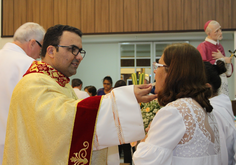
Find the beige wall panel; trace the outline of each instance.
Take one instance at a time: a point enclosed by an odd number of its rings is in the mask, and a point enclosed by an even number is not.
[[[200,18],[199,22],[201,30],[202,29],[204,29],[204,24],[209,20],[215,20],[216,18],[216,9],[215,0],[200,0],[200,6],[201,4],[200,10],[200,14],[199,18]]]
[[[27,4],[26,9],[27,13],[26,18],[27,22],[31,22],[40,23],[40,0],[27,0]]]
[[[95,0],[95,33],[106,33],[110,32],[109,25],[109,0]]]
[[[67,7],[67,23],[68,25],[76,27],[80,29],[81,27],[81,0],[66,0],[68,1],[67,4],[68,2]]]
[[[216,21],[217,21],[222,25],[220,26],[224,29],[228,29],[231,28],[231,23],[232,21],[236,21],[236,20],[232,20],[231,17],[231,0],[216,0]],[[236,7],[235,5],[233,10],[236,11]],[[236,12],[234,13],[235,15],[236,13]]]
[[[124,32],[133,32],[138,31],[138,16],[139,18],[138,11],[138,1],[136,0],[124,0]]]
[[[109,14],[110,12],[109,16],[110,30],[110,32],[123,32],[124,30],[123,26],[124,24],[123,25],[124,13],[124,0],[109,0]]]
[[[139,0],[139,31],[153,31],[154,23],[154,4],[153,0]]]
[[[40,22],[41,26],[43,26],[46,30],[50,27],[54,25],[54,21],[53,23],[54,17],[53,19],[54,15],[54,5],[53,0],[39,0],[41,1],[40,8]]]
[[[67,23],[67,0],[54,0],[54,17],[53,22],[54,20],[54,25],[59,24],[61,24],[66,25]]]
[[[169,24],[169,0],[154,0],[154,31],[164,31],[168,30]]]
[[[199,11],[200,6],[199,1],[201,0],[183,0],[184,8],[183,12],[184,22],[183,27],[185,28],[182,30],[197,30],[201,29],[199,22],[200,9]]]
[[[230,18],[231,24],[231,28],[235,30],[236,30],[236,14],[235,10],[236,10],[235,8],[236,4],[236,0],[231,0],[231,20]]]
[[[183,0],[169,0],[169,11],[168,9],[169,13],[169,30],[183,30]]]
[[[14,34],[14,29],[13,25],[14,27],[13,12],[14,8],[13,7],[13,0],[3,0],[2,3],[3,7],[2,5],[2,15],[3,13],[2,18],[2,36],[10,36]]]
[[[94,0],[81,0],[81,29],[83,33],[94,33],[95,31],[95,14],[94,10],[95,8],[95,4]]]
[[[14,0],[14,15],[13,13],[14,19],[14,31],[16,31],[16,29],[20,27],[20,26],[26,22],[27,22],[26,19],[26,0]]]

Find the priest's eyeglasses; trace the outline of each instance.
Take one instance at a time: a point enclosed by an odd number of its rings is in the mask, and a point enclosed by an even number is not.
[[[159,67],[167,67],[167,65],[160,64],[156,62],[153,62],[153,70],[155,70]]]
[[[86,51],[81,48],[81,49],[78,47],[74,45],[67,46],[57,45],[58,47],[67,48],[70,50],[71,50],[72,54],[76,56],[80,53],[83,59],[85,57],[86,53]]]

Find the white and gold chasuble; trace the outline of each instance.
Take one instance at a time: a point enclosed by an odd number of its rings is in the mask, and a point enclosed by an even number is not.
[[[3,161],[3,165],[15,164],[37,164],[64,165],[69,164],[80,165],[91,164],[91,157],[86,157],[92,153],[91,150],[98,150],[106,147],[139,140],[144,137],[144,132],[139,104],[137,102],[133,90],[133,86],[118,88],[112,91],[110,95],[105,95],[101,100],[100,96],[87,98],[79,102],[69,82],[69,79],[47,64],[39,61],[35,61],[25,75],[14,89],[9,111],[6,137]]]

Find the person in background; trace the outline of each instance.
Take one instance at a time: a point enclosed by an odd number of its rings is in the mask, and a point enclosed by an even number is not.
[[[112,146],[107,148],[107,165],[119,165],[120,163],[120,161],[118,151],[118,147],[116,146]],[[103,78],[103,88],[100,88],[97,92],[98,97],[100,95],[105,95],[111,92],[113,83],[112,78],[109,76],[107,76]]]
[[[149,81],[146,79],[144,79],[144,84],[149,84]]]
[[[12,95],[9,111],[6,136],[3,159],[3,165],[23,164],[22,165],[31,163],[39,165],[44,164],[51,165],[66,164],[70,165],[79,164],[96,164],[96,162],[91,162],[94,152],[92,151],[100,150],[107,147],[143,139],[144,133],[139,102],[149,102],[158,96],[147,95],[151,90],[151,85],[146,85],[126,86],[126,88],[112,90],[111,93],[102,97],[100,96],[89,97],[82,100],[78,100],[69,81],[69,77],[76,74],[79,65],[85,56],[86,52],[82,47],[82,32],[78,29],[74,27],[66,25],[56,25],[49,28],[44,37],[41,55],[41,61],[34,61],[21,80],[17,83]]]
[[[97,94],[97,90],[95,86],[91,86],[90,84],[90,86],[86,86],[84,89],[84,91],[88,93],[90,97],[91,96],[96,96]]]
[[[233,66],[231,62],[232,58],[231,57],[227,57],[225,56],[225,52],[223,47],[219,42],[223,37],[220,24],[216,21],[214,20],[210,20],[206,22],[204,26],[204,30],[207,35],[207,36],[204,42],[200,43],[197,48],[199,51],[202,57],[203,61],[206,61],[212,63],[210,64],[214,64],[217,60],[220,60],[224,62],[226,66],[227,71],[224,73],[220,75],[222,81],[220,90],[218,91],[221,93],[225,93],[223,94],[229,95],[228,82],[227,77],[229,77],[232,75],[233,71]]]
[[[83,83],[80,79],[76,78],[77,79],[73,79],[72,82],[72,87],[74,91],[78,98],[79,99],[83,99],[89,97],[88,93],[84,91],[81,91]]]
[[[153,81],[155,82],[151,85],[153,85],[152,89],[150,93],[153,94],[155,94],[155,86],[156,80]]]
[[[133,158],[135,165],[171,165],[169,164],[176,165],[218,165],[227,164],[227,157],[223,157],[220,153],[228,151],[222,149],[220,143],[219,128],[212,110],[213,108],[208,99],[211,95],[210,87],[206,84],[207,82],[205,74],[204,65],[200,54],[198,50],[189,44],[185,43],[181,43],[177,44],[172,44],[166,47],[158,63],[154,63],[155,80],[156,78],[155,92],[158,97],[158,102],[162,107],[155,116],[150,126],[145,142],[140,142],[134,155]]]
[[[224,62],[219,60],[220,61],[217,61],[215,65],[212,65],[212,64],[208,62],[204,62],[205,66],[205,70],[207,78],[207,82],[211,88],[212,90],[212,98],[210,98],[210,102],[213,107],[213,112],[215,115],[218,123],[220,128],[222,128],[223,132],[225,138],[220,139],[221,141],[225,141],[227,148],[227,153],[222,153],[222,155],[228,153],[228,165],[235,165],[235,161],[234,157],[235,153],[235,147],[234,149],[236,138],[236,129],[234,125],[234,117],[232,108],[232,104],[230,99],[227,95],[223,94],[218,94],[219,89],[221,85],[221,79],[219,75],[220,75],[225,72],[226,72],[226,70]]]
[[[43,27],[36,23],[31,22],[27,22],[19,27],[15,32],[13,38],[13,43],[6,43],[0,51],[0,73],[1,77],[0,96],[0,163],[2,163],[3,153],[6,133],[6,129],[9,107],[11,98],[13,90],[16,85],[30,66],[34,60],[40,57],[40,53],[42,45],[43,38],[45,33],[45,31]]]
[[[101,88],[98,90],[97,95],[104,95],[110,93],[112,89],[112,83],[113,85],[112,78],[110,76],[106,76],[105,78],[104,76],[103,83],[103,88]]]
[[[128,164],[132,165],[132,151],[131,151],[132,149],[134,153],[135,149],[135,147],[131,147],[130,143],[125,143],[127,144],[123,144],[118,146],[119,150],[119,154],[121,159],[121,155],[123,151],[124,155],[124,163],[130,163]],[[123,80],[119,80],[115,83],[114,88],[114,89],[122,86],[126,86],[126,82]]]

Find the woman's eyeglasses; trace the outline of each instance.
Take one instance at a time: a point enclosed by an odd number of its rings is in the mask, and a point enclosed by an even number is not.
[[[155,70],[159,67],[167,67],[167,65],[160,64],[156,62],[153,62],[153,69]]]

